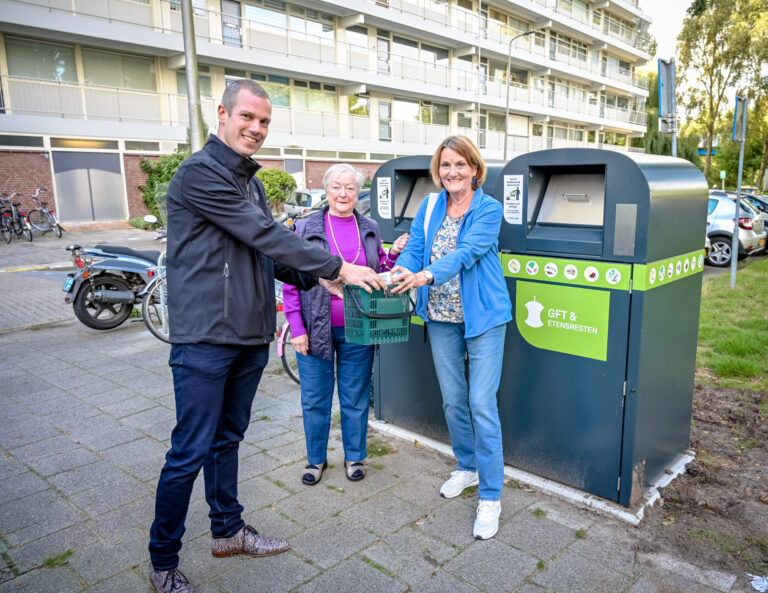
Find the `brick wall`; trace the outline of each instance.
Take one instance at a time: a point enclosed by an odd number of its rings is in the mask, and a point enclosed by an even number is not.
[[[142,195],[138,187],[146,182],[146,174],[140,168],[140,162],[144,158],[153,162],[157,161],[159,157],[155,156],[150,156],[144,157],[140,155],[124,155],[124,167],[128,206],[129,218],[142,217],[150,212],[149,211],[143,201]]]
[[[337,162],[313,161],[305,161],[306,184],[308,189],[321,189],[323,177],[328,168]],[[370,182],[381,163],[361,163],[350,163],[364,175],[366,180]]]
[[[54,208],[55,203],[50,163],[47,152],[19,151],[0,151],[0,192],[10,195],[14,190],[25,195],[17,201],[22,201],[22,209],[30,209],[33,205],[32,196],[38,187],[44,187],[48,189],[43,199],[48,202],[50,208]]]

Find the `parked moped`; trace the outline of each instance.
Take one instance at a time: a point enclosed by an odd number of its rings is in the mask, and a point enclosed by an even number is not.
[[[135,304],[141,302],[141,294],[146,286],[155,276],[161,252],[152,250],[140,251],[120,246],[97,245],[93,248],[84,248],[79,245],[71,245],[66,248],[71,252],[76,271],[69,273],[63,289],[66,293],[65,302],[72,304],[75,315],[84,325],[97,330],[106,330],[119,326],[129,317]]]

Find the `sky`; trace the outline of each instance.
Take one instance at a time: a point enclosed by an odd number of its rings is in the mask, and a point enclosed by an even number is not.
[[[657,57],[668,59],[674,55],[677,35],[679,34],[687,9],[691,5],[691,0],[640,0],[640,7],[642,11],[653,19],[650,29],[658,43]]]

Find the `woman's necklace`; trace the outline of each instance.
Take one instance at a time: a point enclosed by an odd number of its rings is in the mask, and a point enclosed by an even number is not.
[[[332,227],[331,220],[331,215],[330,211],[327,213],[329,230],[330,230],[333,242],[335,246],[340,257],[347,263],[354,263],[357,259],[360,253],[361,249],[361,242],[358,224],[357,221],[356,216],[352,215],[355,223],[356,230],[356,234],[358,241],[358,247],[356,255],[349,261],[345,260],[341,250],[336,240],[334,232]]]

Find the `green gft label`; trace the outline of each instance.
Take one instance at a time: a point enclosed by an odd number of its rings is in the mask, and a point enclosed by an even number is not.
[[[534,347],[603,361],[607,360],[607,350],[610,298],[609,291],[518,280],[516,286],[516,325],[523,338]]]

